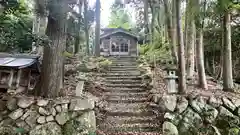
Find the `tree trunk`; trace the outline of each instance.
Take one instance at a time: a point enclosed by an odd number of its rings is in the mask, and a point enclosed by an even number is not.
[[[41,20],[40,22],[40,16],[36,14],[34,16],[33,22],[32,33],[35,34],[39,34],[40,30],[40,24]],[[36,41],[37,42],[33,42],[32,45],[32,52],[38,54],[39,50],[38,52],[38,42]]]
[[[203,35],[204,21],[204,17],[201,17],[200,12],[200,0],[196,0],[194,4],[194,5],[197,10],[196,15],[195,24],[197,28],[196,37],[196,59],[198,74],[199,84],[200,88],[207,89],[208,89],[208,87],[206,78],[204,62],[204,57],[203,40]],[[206,0],[205,0],[204,5],[204,10],[207,10],[206,9]]]
[[[176,14],[176,5],[175,7],[176,3],[176,0],[172,0],[172,14],[173,12],[172,17],[172,32],[171,30],[172,38],[172,46],[174,53],[174,59],[175,57],[177,64],[179,60],[178,57],[178,55],[177,52],[178,54],[177,49],[178,51],[177,44],[177,39],[176,41],[177,37],[177,24],[174,22],[178,21],[175,19],[177,19]]]
[[[187,52],[189,43],[188,42],[188,36],[190,28],[189,27],[190,19],[189,14],[190,16],[189,10],[190,12],[190,0],[186,0],[186,6],[185,4],[186,8],[185,14],[185,18],[184,21],[185,19],[184,26],[184,37],[183,35],[184,39],[184,45],[186,46],[185,49],[187,53],[189,52]]]
[[[101,13],[100,8],[100,0],[96,0],[96,12],[95,10],[96,16],[96,20],[95,35],[95,56],[100,56],[100,11]]]
[[[144,0],[144,42],[145,44],[148,39],[148,31],[149,33],[148,24],[148,6],[149,8],[148,4],[148,0]]]
[[[176,15],[175,0],[172,1],[172,14],[171,16],[171,11],[170,9],[168,0],[164,0],[164,7],[165,15],[166,23],[168,31],[167,34],[168,32],[168,38],[170,42],[172,55],[174,59],[176,59],[177,62],[178,60],[177,50],[176,43],[176,23],[175,25],[176,19]]]
[[[47,25],[47,8],[46,10],[47,6],[47,0],[34,0],[34,5],[35,11],[38,13],[35,13],[33,21],[33,25],[32,32],[34,34],[41,35],[39,36],[45,35],[45,33]],[[43,53],[43,47],[40,43],[39,45],[39,41],[37,41],[32,43],[32,52],[37,54],[37,55],[41,56],[40,59],[42,59]]]
[[[224,79],[223,78],[223,65],[224,55],[223,57],[224,51],[224,39],[223,41],[224,37],[224,31],[223,29],[221,34],[222,38],[221,46],[220,59],[220,65],[219,63],[220,67],[220,71],[219,75],[217,79],[220,80]]]
[[[193,5],[194,7],[193,2],[194,1],[190,0],[188,2],[188,8],[187,12],[190,12],[190,14],[187,14],[188,18],[187,20],[188,26],[187,24],[187,29],[185,30],[186,32],[187,33],[185,39],[186,37],[186,43],[188,44],[184,44],[187,46],[187,74],[189,78],[192,78],[194,74],[195,61],[194,57],[195,53],[194,49],[195,47],[195,36],[196,30],[194,16],[193,14],[195,14],[194,12],[195,8],[194,10]]]
[[[181,1],[180,0],[176,0],[175,6],[176,8],[176,22],[175,22],[177,26],[177,43],[179,47],[178,51],[179,57],[178,55],[179,59],[179,74],[178,72],[179,76],[179,93],[184,94],[182,93],[186,93],[186,77],[185,60],[185,56],[183,40],[183,35],[181,27],[181,22],[180,9],[180,5]]]
[[[46,33],[49,38],[51,42],[47,45],[44,48],[43,64],[43,68],[41,78],[41,92],[42,96],[50,98],[58,97],[60,93],[60,89],[64,86],[62,86],[63,82],[63,62],[64,58],[63,54],[65,47],[66,37],[65,35],[66,29],[65,30],[66,25],[66,18],[67,13],[65,0],[58,0],[56,3],[56,1],[50,4],[49,11],[47,30]],[[58,13],[55,12],[58,11]]]
[[[79,50],[80,50],[80,37],[79,37],[79,34],[76,35],[76,37],[75,37],[75,42],[74,42],[74,54],[76,54],[79,53]],[[76,27],[79,28],[79,27]],[[78,33],[79,33],[79,32]]]
[[[87,15],[88,9],[87,0],[84,0],[84,26],[85,32],[86,46],[86,52],[88,56],[90,54],[89,47],[89,36],[88,23],[88,19]]]
[[[187,63],[188,67],[187,71],[188,69],[187,74],[188,72],[188,77],[192,78],[194,74],[195,62],[195,58],[194,60],[195,54],[195,50],[194,52],[195,48],[194,50],[195,46],[195,35],[194,33],[196,32],[195,23],[194,21],[191,21],[189,34],[188,39],[189,43],[188,41],[188,51],[187,49],[188,53],[187,51],[188,55],[187,53],[188,62]]]
[[[224,38],[224,44],[223,49],[224,47],[223,60],[223,90],[226,91],[233,91],[234,86],[233,85],[232,67],[232,63],[231,48],[231,19],[230,14],[228,10],[226,10],[224,16],[223,22]]]
[[[208,89],[206,78],[205,71],[204,63],[203,44],[203,31],[201,27],[199,30],[198,28],[197,35],[197,41],[196,39],[197,44],[196,42],[197,47],[196,51],[197,63],[198,74],[199,82],[199,86],[204,89]]]
[[[82,10],[81,12],[82,5],[81,1],[78,5],[79,11],[78,20],[77,29],[77,33],[75,38],[74,49],[74,54],[75,54],[79,53],[80,49],[80,36],[81,22],[81,16]]]
[[[154,32],[155,22],[156,13],[155,6],[151,4],[150,4],[152,16],[151,23],[151,43],[155,42],[154,41],[155,36],[154,34],[155,30]]]

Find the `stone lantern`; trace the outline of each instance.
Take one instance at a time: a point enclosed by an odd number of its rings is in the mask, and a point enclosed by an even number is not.
[[[178,77],[176,74],[176,70],[177,70],[175,66],[169,66],[165,68],[167,70],[168,76],[164,78],[167,80],[167,89],[169,94],[174,94],[178,93],[178,92],[177,88],[176,83],[177,85],[176,80]]]

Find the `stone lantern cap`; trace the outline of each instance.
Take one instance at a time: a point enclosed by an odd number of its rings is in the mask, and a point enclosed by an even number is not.
[[[166,70],[167,70],[168,76],[164,78],[167,79],[177,79],[178,78],[176,74],[177,69],[176,65],[168,65],[163,69]]]

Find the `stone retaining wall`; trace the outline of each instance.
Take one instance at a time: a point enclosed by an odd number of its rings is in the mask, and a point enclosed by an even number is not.
[[[13,97],[6,96],[0,100],[0,135],[6,135],[3,133],[8,133],[8,135],[14,135],[18,133],[22,133],[23,134],[28,133],[31,135],[68,135],[87,134],[94,133],[96,129],[96,125],[95,114],[93,110],[94,108],[94,101],[86,97],[80,97],[62,98],[57,99],[53,100],[45,99],[35,99],[31,97],[17,96]]]
[[[160,95],[154,94],[156,95],[152,95],[151,100],[156,103],[159,111],[164,112],[164,121],[162,126],[164,135],[197,135],[201,133],[205,135],[230,135],[228,134],[234,135],[238,135],[240,128],[240,99],[234,98],[228,98],[225,96],[219,97],[213,96],[209,97],[201,96],[195,96],[189,95],[185,96],[177,95]]]

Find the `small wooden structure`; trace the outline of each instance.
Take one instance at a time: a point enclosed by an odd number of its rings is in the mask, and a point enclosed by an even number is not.
[[[118,55],[123,56],[121,55],[130,56],[137,56],[138,54],[137,42],[138,40],[137,36],[129,31],[122,28],[104,28],[106,29],[102,29],[103,33],[100,37],[100,43],[101,55],[108,56],[114,55]]]
[[[23,91],[24,90],[33,90],[36,85],[36,84],[40,77],[40,64],[38,58],[40,57],[36,56],[22,55],[0,54],[0,89],[4,89],[7,90],[7,89]]]

